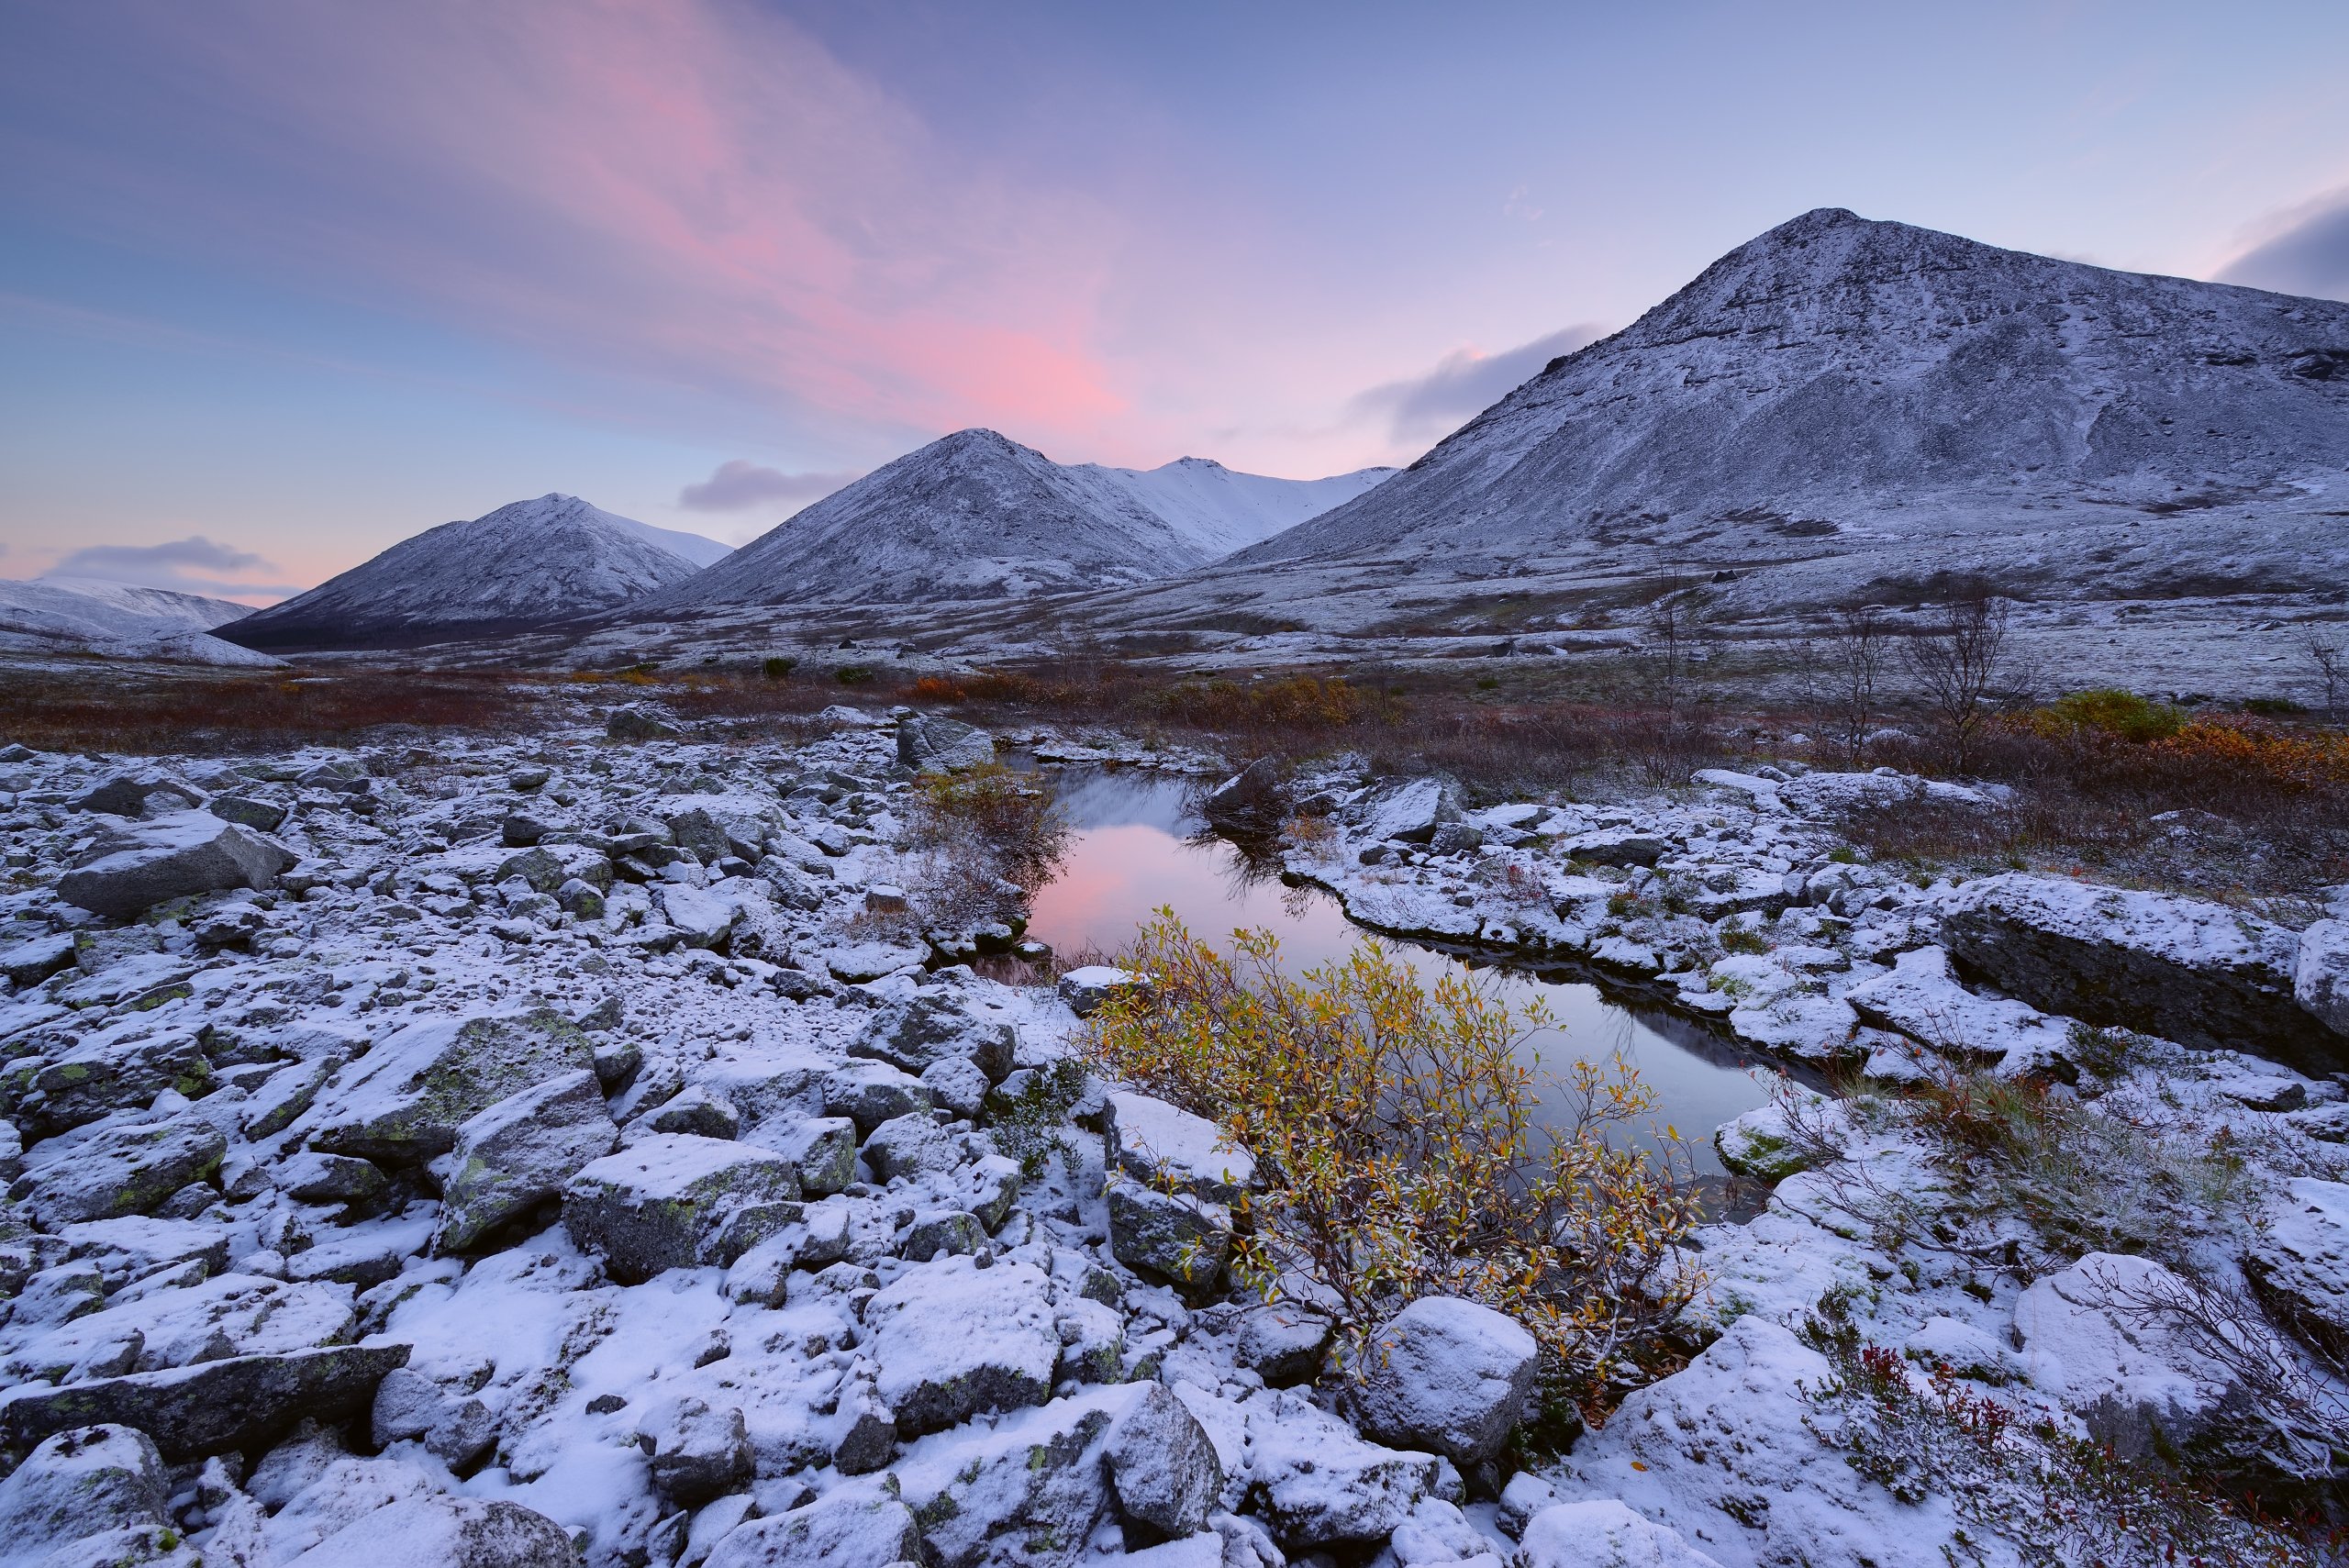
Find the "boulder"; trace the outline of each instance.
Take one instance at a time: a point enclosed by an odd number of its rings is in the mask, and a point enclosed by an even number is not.
[[[1396,1446],[1432,1450],[1471,1474],[1495,1461],[1527,1407],[1539,1365],[1539,1346],[1525,1328],[1491,1307],[1460,1298],[1430,1296],[1410,1303],[1376,1335],[1352,1394],[1353,1408],[1364,1435]]]
[[[2167,1448],[2183,1448],[2247,1408],[2248,1392],[2234,1373],[2204,1353],[2192,1336],[2154,1311],[2162,1302],[2185,1300],[2192,1287],[2157,1262],[2128,1254],[2091,1253],[2065,1270],[2036,1281],[2016,1300],[2012,1325],[2023,1368],[2032,1384],[2082,1418],[2091,1436],[2124,1460],[2138,1460]]]
[[[1013,1068],[1017,1039],[1010,1025],[975,1017],[966,1005],[952,996],[920,995],[898,1012],[880,1014],[848,1047],[852,1056],[882,1061],[915,1075],[945,1060],[967,1060],[979,1068],[991,1084],[1001,1082]]]
[[[2244,1259],[2244,1270],[2255,1292],[2274,1317],[2336,1362],[2349,1362],[2349,1184],[2310,1178],[2290,1179],[2269,1207],[2265,1231]]]
[[[770,1140],[770,1145],[796,1163],[803,1194],[818,1196],[841,1192],[853,1181],[858,1145],[856,1123],[847,1117],[809,1118]]]
[[[395,1163],[421,1163],[453,1150],[461,1125],[510,1095],[594,1065],[592,1047],[577,1026],[549,1007],[528,1012],[420,1019],[394,1030],[355,1062],[341,1069],[297,1126],[312,1148]]]
[[[635,742],[675,739],[680,732],[667,718],[650,707],[640,705],[630,705],[611,710],[606,717],[606,731],[607,738],[615,740]]]
[[[230,822],[264,833],[273,833],[282,826],[287,815],[286,807],[250,795],[228,793],[215,797],[205,807],[210,814]]]
[[[900,1432],[910,1437],[952,1426],[980,1412],[1039,1405],[1048,1396],[1060,1347],[1044,1274],[1026,1264],[1000,1263],[987,1268],[975,1257],[954,1257],[915,1269],[874,1296],[865,1311],[879,1396],[896,1414]]]
[[[66,902],[101,915],[129,918],[161,902],[235,887],[265,889],[298,858],[282,844],[241,826],[202,812],[182,810],[102,835],[90,855],[60,880],[57,895]]]
[[[118,1109],[148,1106],[167,1088],[194,1097],[209,1087],[211,1069],[201,1043],[193,1032],[156,1031],[146,1020],[132,1018],[85,1033],[72,1048],[30,1066],[19,1104],[19,1117],[37,1131],[53,1133],[95,1121]]]
[[[650,1455],[653,1483],[662,1497],[675,1507],[695,1508],[750,1483],[754,1462],[742,1411],[738,1407],[714,1408],[701,1397],[687,1396],[661,1402],[639,1425],[639,1441]]]
[[[1144,976],[1110,965],[1087,965],[1065,972],[1056,984],[1057,994],[1079,1018],[1086,1018],[1115,996],[1148,985]]]
[[[850,1118],[861,1135],[868,1134],[882,1124],[907,1115],[928,1112],[934,1100],[928,1087],[900,1069],[882,1062],[853,1059],[826,1077],[822,1084],[823,1107],[827,1117]]]
[[[1462,820],[1463,814],[1457,786],[1447,779],[1429,777],[1377,785],[1356,807],[1361,837],[1375,841],[1430,842],[1439,826]]]
[[[594,1071],[579,1069],[512,1095],[470,1118],[457,1128],[451,1172],[445,1181],[436,1251],[462,1251],[540,1204],[561,1196],[567,1184],[582,1168],[610,1152],[618,1140]]]
[[[281,1163],[271,1174],[278,1189],[306,1203],[330,1204],[363,1203],[382,1194],[387,1183],[381,1169],[370,1162],[345,1156],[311,1151],[297,1153]]]
[[[50,1550],[107,1531],[168,1525],[169,1479],[157,1447],[144,1433],[125,1425],[99,1424],[61,1430],[41,1441],[0,1487],[0,1549],[13,1561],[37,1562]]]
[[[659,896],[663,917],[681,935],[686,947],[711,948],[723,944],[742,914],[739,904],[716,891],[672,883],[662,887]]]
[[[184,1116],[165,1120],[107,1128],[64,1149],[47,1143],[36,1151],[37,1162],[9,1190],[42,1225],[52,1228],[66,1223],[150,1213],[181,1189],[215,1174],[227,1150],[224,1134],[206,1121]]]
[[[174,1463],[226,1451],[263,1449],[305,1417],[328,1423],[368,1410],[383,1375],[408,1360],[410,1346],[378,1344],[333,1346],[283,1354],[235,1357],[165,1371],[106,1378],[56,1386],[25,1385],[0,1395],[0,1444],[22,1450],[65,1429],[101,1422],[135,1427],[152,1440],[164,1459]]]
[[[861,1154],[877,1180],[885,1183],[897,1179],[951,1171],[963,1160],[962,1141],[949,1134],[926,1110],[896,1118],[877,1127],[863,1143]]]
[[[577,1568],[580,1559],[568,1532],[551,1519],[520,1505],[501,1499],[429,1496],[407,1497],[361,1516],[292,1561],[295,1568],[385,1568],[389,1564],[431,1564],[435,1568]]]
[[[1267,757],[1255,760],[1240,773],[1212,787],[1200,801],[1199,813],[1210,826],[1221,831],[1244,836],[1270,835],[1278,831],[1290,813],[1290,803],[1282,768],[1275,758]]]
[[[608,858],[598,851],[583,843],[540,844],[501,860],[491,880],[501,884],[518,877],[536,893],[556,894],[571,881],[583,882],[600,893],[608,893],[614,882],[614,869]]]
[[[2145,1032],[2197,1047],[2242,1049],[2321,1074],[2349,1066],[2349,1043],[2296,1001],[2295,981],[2300,941],[2286,929],[2222,904],[2018,873],[1978,879],[1956,889],[1943,902],[1943,940],[1960,967],[2040,1010]]]
[[[1556,1505],[1535,1513],[1528,1521],[1509,1568],[1720,1568],[1716,1560],[1693,1547],[1677,1532],[1642,1518],[1620,1501],[1612,1498]]]
[[[670,1098],[643,1118],[643,1125],[657,1132],[691,1134],[723,1140],[734,1139],[740,1133],[741,1115],[731,1103],[707,1085],[696,1084]]]
[[[1238,1203],[1254,1179],[1254,1160],[1212,1121],[1150,1096],[1122,1090],[1106,1096],[1105,1146],[1111,1167],[1154,1188],[1183,1193],[1227,1205]]]
[[[1322,1371],[1334,1329],[1330,1319],[1286,1304],[1269,1304],[1249,1309],[1237,1325],[1237,1354],[1241,1364],[1257,1373],[1268,1385],[1278,1387],[1315,1381]]]
[[[1119,1261],[1150,1277],[1163,1279],[1197,1296],[1208,1293],[1220,1275],[1234,1235],[1231,1212],[1228,1206],[1183,1194],[1163,1192],[1130,1178],[1116,1182],[1107,1190],[1112,1253]]]
[[[1352,1548],[1386,1540],[1439,1484],[1440,1459],[1430,1453],[1397,1451],[1362,1439],[1342,1425],[1307,1407],[1248,1421],[1250,1480],[1245,1511],[1264,1520],[1284,1551],[1293,1555],[1326,1547]]]
[[[1627,829],[1607,828],[1584,832],[1562,841],[1559,851],[1571,860],[1622,868],[1653,866],[1672,847],[1664,840],[1650,834]]]
[[[1721,1162],[1733,1173],[1758,1181],[1776,1182],[1809,1168],[1820,1153],[1789,1124],[1790,1098],[1801,1106],[1803,1112],[1830,1128],[1840,1124],[1830,1097],[1801,1086],[1789,1084],[1765,1104],[1743,1113],[1717,1129],[1712,1140]]]
[[[897,759],[902,766],[925,772],[948,772],[993,762],[996,754],[993,738],[985,730],[956,720],[936,716],[911,715],[899,722],[896,739]]]
[[[923,1561],[923,1541],[911,1510],[895,1497],[877,1491],[843,1488],[804,1507],[740,1526],[720,1539],[706,1561],[706,1568],[884,1568],[889,1564]]]
[[[1161,1383],[1141,1383],[1138,1396],[1119,1415],[1108,1432],[1105,1447],[1110,1478],[1121,1513],[1161,1537],[1180,1538],[1205,1529],[1223,1487],[1224,1476],[1214,1445],[1187,1407]]]
[[[73,802],[73,808],[127,817],[150,819],[172,813],[186,811],[201,804],[201,797],[191,788],[158,775],[117,775],[94,788]]]
[[[2328,919],[2315,922],[2301,932],[2295,960],[2294,996],[2300,1006],[2333,1033],[2349,1036],[2349,921]]]
[[[612,1278],[635,1284],[670,1268],[730,1265],[753,1245],[801,1218],[796,1163],[784,1155],[741,1143],[686,1135],[657,1135],[583,1167],[569,1183],[563,1196],[563,1223],[576,1244],[602,1258]]]
[[[2008,1073],[2063,1067],[2075,1052],[2069,1040],[2072,1019],[2049,1015],[2013,998],[1983,996],[1960,984],[1953,973],[1948,950],[1930,945],[1897,955],[1891,972],[1854,985],[1843,997],[1863,1022],[1896,1031],[1947,1054],[1994,1061]]]
[[[0,951],[0,976],[19,987],[30,987],[75,963],[76,944],[72,932],[59,932],[30,939]]]
[[[495,1418],[483,1400],[474,1395],[473,1379],[436,1380],[409,1366],[388,1372],[378,1387],[371,1415],[372,1436],[378,1448],[400,1440],[420,1440],[428,1451],[453,1467],[462,1467],[482,1455],[495,1439]]]

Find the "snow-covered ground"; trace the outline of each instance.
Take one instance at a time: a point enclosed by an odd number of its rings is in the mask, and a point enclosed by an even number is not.
[[[22,654],[93,653],[106,657],[237,667],[271,667],[279,662],[209,634],[252,613],[251,606],[206,596],[89,579],[50,578],[36,580],[0,579],[0,648]]]
[[[0,752],[0,1051],[1,1284],[0,1557],[11,1562],[1073,1563],[1127,1555],[1148,1565],[1939,1563],[1965,1539],[1990,1562],[2030,1557],[1977,1504],[1852,1463],[1869,1409],[1826,1400],[1829,1322],[2067,1433],[2194,1439],[2254,1396],[2243,1377],[2119,1315],[2099,1266],[2047,1258],[2042,1278],[1887,1233],[1876,1197],[1943,1201],[1919,1128],[1795,1095],[1723,1132],[1723,1153],[1780,1184],[1760,1218],[1704,1229],[1687,1364],[1494,1498],[1467,1492],[1527,1371],[1508,1327],[1431,1307],[1396,1356],[1428,1372],[1350,1398],[1313,1383],[1312,1326],[1170,1280],[1196,1264],[1146,1223],[1164,1184],[1209,1205],[1241,1173],[1171,1108],[1086,1092],[1033,1169],[1001,1107],[1039,1091],[1077,1025],[1071,1000],[941,967],[890,917],[907,774],[890,726],[841,723],[801,745],[607,738],[604,728],[228,762]],[[1926,787],[1889,775],[1712,775],[1685,799],[1611,807],[1534,800],[1469,811],[1442,784],[1331,772],[1304,783],[1334,831],[1290,859],[1368,923],[1528,954],[1575,954],[1677,998],[1760,1051],[1907,1080],[1953,1062],[2052,1072],[2180,1139],[2227,1133],[2270,1220],[2253,1240],[2187,1236],[2176,1261],[2248,1271],[2269,1313],[2316,1341],[2349,1328],[2349,1188],[2340,1186],[2349,932],[2015,877],[1924,884],[1839,857],[1829,817],[1839,804]],[[2096,983],[2141,1005],[2125,1064],[2088,1051],[2056,1001]],[[1041,754],[1130,753],[1116,736],[1024,736]]]

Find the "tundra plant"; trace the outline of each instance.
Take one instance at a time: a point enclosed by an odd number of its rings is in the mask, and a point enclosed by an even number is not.
[[[1234,1269],[1263,1295],[1334,1315],[1347,1351],[1358,1360],[1380,1328],[1415,1298],[1442,1294],[1475,1299],[1516,1318],[1542,1345],[1553,1392],[1587,1398],[1639,1364],[1703,1279],[1674,1265],[1676,1246],[1699,1215],[1685,1157],[1660,1158],[1622,1145],[1616,1137],[1652,1110],[1654,1100],[1620,1056],[1545,1075],[1524,1041],[1550,1019],[1538,1005],[1519,1017],[1470,978],[1448,975],[1429,987],[1377,941],[1364,941],[1346,959],[1291,976],[1279,966],[1277,940],[1265,930],[1236,932],[1229,954],[1197,940],[1164,908],[1119,962],[1151,983],[1123,991],[1088,1020],[1085,1052],[1099,1070],[1215,1120],[1255,1159],[1260,1186],[1239,1206]]]

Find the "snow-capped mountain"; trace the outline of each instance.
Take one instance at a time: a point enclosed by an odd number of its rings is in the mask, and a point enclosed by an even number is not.
[[[2349,306],[2181,279],[2134,274],[1999,249],[1942,233],[1822,208],[1737,248],[1625,330],[1556,361],[1404,472],[1360,498],[1237,555],[1216,573],[1227,578],[1282,563],[1379,563],[1388,581],[1422,564],[1460,578],[1674,562],[1765,566],[1862,554],[1902,582],[1958,566],[2071,593],[2087,577],[2115,595],[2289,588],[2296,573],[2337,576],[2349,483]],[[1863,586],[1842,568],[1812,573],[1820,590]]]
[[[298,596],[241,620],[228,635],[251,648],[349,649],[406,646],[499,634],[612,608],[686,579],[727,550],[711,540],[657,528],[603,511],[574,496],[551,494],[503,506],[475,520],[448,523],[402,541],[361,565]]]
[[[1198,567],[1361,493],[1392,472],[1377,469],[1307,483],[1237,473],[1204,460],[1186,459],[1149,472],[1058,463],[991,430],[969,429],[943,438],[884,467],[807,508],[698,576],[637,606],[659,614],[703,606],[985,599],[1149,581]]]
[[[165,660],[223,665],[270,665],[278,662],[208,634],[253,613],[250,606],[194,595],[94,579],[54,577],[30,581],[0,579],[0,646],[30,651],[90,651],[111,657]]]

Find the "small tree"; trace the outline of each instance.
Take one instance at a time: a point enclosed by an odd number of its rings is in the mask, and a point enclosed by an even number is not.
[[[2329,633],[2310,625],[2303,630],[2301,644],[2303,655],[2323,690],[2323,714],[2327,724],[2339,723],[2339,697],[2343,680],[2349,680],[2349,651],[2337,629]]]
[[[1703,746],[1704,737],[1698,709],[1700,695],[1698,669],[1709,647],[1715,627],[1711,595],[1682,577],[1666,578],[1663,590],[1642,611],[1640,661],[1651,704],[1661,710],[1658,722],[1639,750],[1643,769],[1658,781],[1677,783],[1686,776]]]
[[[1543,1347],[1557,1392],[1587,1394],[1646,1352],[1702,1282],[1675,1254],[1698,1209],[1685,1162],[1653,1157],[1611,1137],[1654,1104],[1626,1062],[1574,1062],[1561,1080],[1542,1075],[1525,1050],[1519,1019],[1469,977],[1452,974],[1428,987],[1374,940],[1343,961],[1287,976],[1269,932],[1237,932],[1230,956],[1197,940],[1164,909],[1119,962],[1151,983],[1121,993],[1089,1018],[1083,1049],[1104,1072],[1213,1119],[1256,1161],[1261,1188],[1241,1203],[1235,1269],[1269,1296],[1334,1315],[1353,1355],[1370,1353],[1375,1332],[1408,1302],[1430,1294],[1474,1298],[1520,1319]],[[1522,1020],[1536,1028],[1547,1019],[1537,1006]]]
[[[1825,637],[1825,687],[1834,730],[1850,765],[1863,762],[1866,738],[1875,728],[1878,688],[1887,671],[1893,645],[1893,629],[1876,607],[1865,606],[1835,611]]]
[[[1987,700],[2003,670],[2009,619],[2009,605],[1978,584],[1946,605],[1935,622],[1912,639],[1906,649],[1906,662],[1943,738],[1953,767],[1966,768],[1987,712]]]

